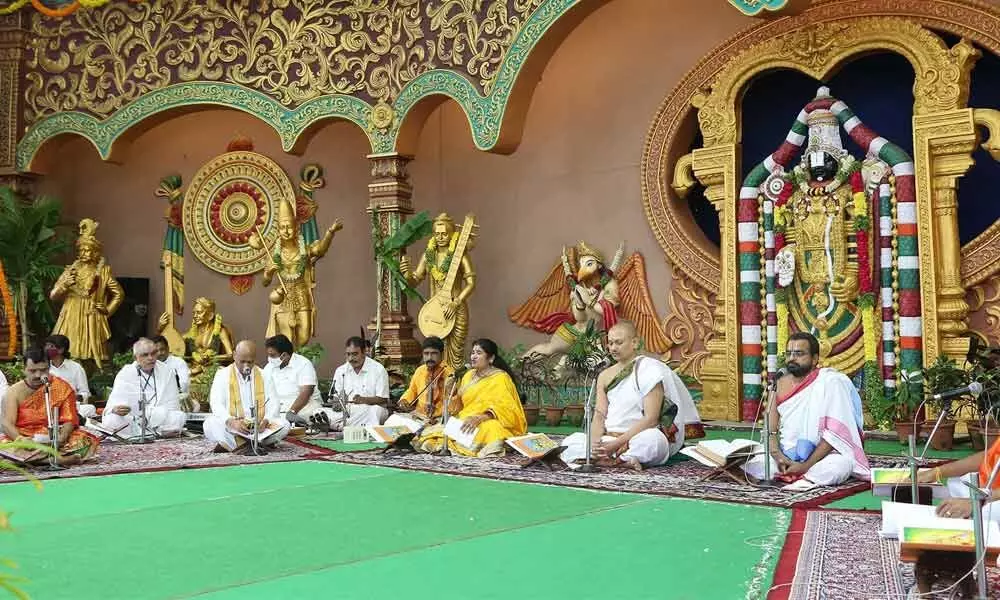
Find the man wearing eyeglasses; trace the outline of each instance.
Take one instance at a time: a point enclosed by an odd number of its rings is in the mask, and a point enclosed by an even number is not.
[[[802,479],[817,485],[834,485],[842,483],[852,476],[866,480],[870,478],[869,463],[864,453],[862,440],[863,424],[860,396],[849,378],[832,368],[819,368],[819,343],[814,336],[806,332],[798,332],[791,335],[787,344],[785,369],[779,372],[773,402],[769,402],[771,435],[770,448],[771,472],[776,479],[790,483]],[[758,479],[764,478],[764,457],[759,455],[745,465],[747,473]]]

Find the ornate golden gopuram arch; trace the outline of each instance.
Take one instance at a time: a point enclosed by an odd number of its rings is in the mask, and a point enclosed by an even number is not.
[[[761,357],[768,329],[746,311],[749,277],[741,288],[737,204],[742,177],[741,150],[741,100],[746,86],[755,76],[773,69],[795,69],[821,81],[853,58],[874,52],[894,52],[906,57],[915,70],[913,115],[916,237],[920,240],[919,257],[905,263],[919,262],[919,313],[904,316],[904,329],[918,325],[923,353],[908,353],[911,363],[900,366],[911,370],[941,354],[964,357],[968,342],[968,307],[962,271],[963,256],[983,259],[1000,233],[993,228],[975,240],[969,253],[959,248],[956,190],[958,180],[972,165],[971,153],[979,141],[977,123],[988,127],[992,138],[997,113],[988,108],[967,108],[970,71],[978,55],[977,46],[1000,54],[1000,11],[988,3],[971,0],[936,2],[881,0],[832,0],[818,3],[798,15],[765,23],[736,35],[696,65],[661,105],[647,136],[642,165],[643,198],[651,228],[674,266],[676,279],[714,299],[714,334],[705,344],[706,359],[699,374],[704,387],[703,416],[734,420],[754,417],[765,375]],[[693,222],[681,199],[696,182],[705,186],[705,194],[719,213],[722,252],[711,244]],[[949,32],[964,38],[951,49],[931,29]],[[686,151],[696,122],[704,140],[702,148]],[[1000,269],[1000,263],[973,269],[980,280]],[[899,318],[895,338],[899,350]],[[756,301],[760,303],[759,282]]]

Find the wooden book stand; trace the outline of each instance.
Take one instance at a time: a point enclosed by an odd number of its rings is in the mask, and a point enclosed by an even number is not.
[[[562,452],[566,449],[566,446],[559,446],[551,449],[541,456],[531,458],[526,462],[522,464],[520,468],[526,468],[535,465],[547,467],[549,471],[555,471],[558,463],[562,463],[561,456]]]

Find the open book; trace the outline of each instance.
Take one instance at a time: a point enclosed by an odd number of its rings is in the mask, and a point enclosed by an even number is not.
[[[878,496],[892,498],[896,488],[909,486],[911,472],[909,468],[871,468],[871,474],[872,494]],[[946,486],[937,482],[932,483],[919,483],[920,487],[931,487],[934,498],[945,498],[950,496]]]
[[[0,451],[0,459],[4,459],[19,465],[24,465],[44,458],[48,455],[40,450],[20,448],[7,448]]]
[[[706,466],[713,467],[722,467],[732,461],[739,459],[748,459],[755,454],[763,451],[763,447],[760,443],[745,439],[730,440],[704,440],[695,445],[682,448],[680,452]]]
[[[478,428],[470,433],[464,433],[461,429],[464,424],[462,419],[455,417],[450,417],[445,427],[445,433],[449,438],[454,440],[459,444],[467,448],[472,448],[474,445],[474,441]]]
[[[972,519],[945,518],[937,516],[935,506],[890,502],[882,502],[882,524],[880,533],[883,537],[900,540],[900,559],[906,562],[914,562],[923,551],[956,551],[975,552],[975,546]],[[986,521],[984,534],[986,539],[987,555],[994,560],[1000,551],[1000,528],[995,520]]]
[[[558,444],[544,433],[530,434],[509,438],[505,441],[518,452],[527,458],[536,459],[541,457],[554,448],[558,447]]]
[[[273,435],[280,431],[280,427],[275,424],[269,424],[269,426],[259,432],[259,443],[264,444]],[[249,441],[253,441],[253,431],[243,432],[236,430],[231,427],[227,426],[227,431],[237,438],[241,438]]]
[[[395,441],[403,435],[416,433],[416,430],[412,428],[408,425],[378,426],[367,426],[367,431],[373,440],[378,443],[391,443]]]

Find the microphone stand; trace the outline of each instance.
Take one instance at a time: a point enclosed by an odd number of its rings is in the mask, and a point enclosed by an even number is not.
[[[771,436],[770,410],[775,400],[775,396],[776,380],[769,383],[768,398],[766,407],[764,407],[764,430],[763,434],[764,450],[764,481],[768,482],[772,482],[770,444]]]
[[[982,502],[990,496],[990,491],[1000,469],[1000,459],[994,465],[991,473],[986,483],[985,490],[979,487],[979,472],[971,473],[972,482],[964,482],[970,491],[970,498],[972,506],[972,514],[974,538],[976,551],[976,558],[977,600],[987,600],[986,577],[986,541],[983,525]]]
[[[592,422],[594,406],[596,399],[597,375],[595,374],[584,409],[585,433],[586,438],[585,453],[585,463],[577,469],[578,472],[589,473],[593,473],[600,470],[596,465],[592,463]]]
[[[137,364],[137,370],[140,394],[139,397],[138,409],[139,415],[138,422],[140,430],[138,440],[133,440],[133,443],[142,444],[152,443],[154,440],[146,438],[148,423],[146,412],[146,399],[145,390],[141,379],[142,375],[141,368]]]
[[[446,429],[448,421],[450,417],[449,406],[452,395],[459,381],[458,375],[456,374],[451,390],[446,394],[442,401],[442,423],[443,443],[441,449],[433,454],[440,456],[450,456],[451,452],[449,446],[449,436]]]
[[[249,455],[256,456],[263,456],[269,453],[260,445],[259,418],[257,411],[256,401],[250,406],[250,413],[252,421],[253,437],[252,435]]]
[[[48,430],[53,453],[50,457],[47,470],[52,471],[64,470],[66,468],[58,463],[59,454],[58,447],[59,442],[58,437],[59,432],[58,419],[58,415],[52,405],[51,401],[49,380],[44,381],[45,388],[44,395],[46,411],[48,423]]]

